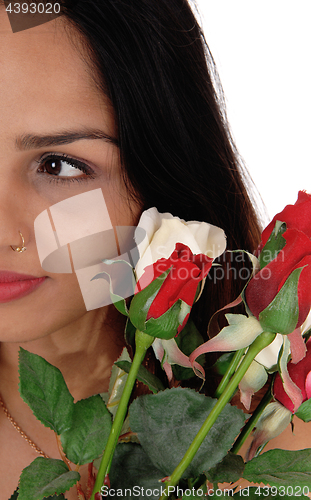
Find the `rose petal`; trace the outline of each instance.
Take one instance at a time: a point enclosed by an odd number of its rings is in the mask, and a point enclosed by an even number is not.
[[[170,365],[177,364],[184,367],[194,369],[197,376],[203,379],[205,378],[205,372],[203,368],[199,363],[195,362],[193,366],[189,359],[179,348],[175,340],[176,339],[163,340],[165,339],[155,339],[152,345],[156,356],[162,364],[167,374],[172,372],[165,364],[166,362]],[[171,380],[171,378],[167,377]]]
[[[173,373],[171,365],[166,361],[163,364],[163,368],[166,374],[168,381],[171,382],[173,378]]]
[[[267,242],[277,220],[281,221],[286,223],[287,228],[295,228],[303,232],[308,236],[311,237],[311,227],[310,223],[311,215],[311,195],[306,193],[305,191],[299,191],[298,195],[298,199],[294,205],[287,205],[282,211],[275,215],[275,216],[270,223],[265,229],[262,234],[262,240],[263,246]]]
[[[281,334],[277,334],[275,338],[272,343],[263,349],[259,353],[255,358],[255,360],[269,370],[270,369],[277,364],[279,352],[281,347],[283,343],[283,337]]]
[[[301,333],[301,329],[297,328],[292,333],[287,336],[290,342],[290,346],[291,358],[292,363],[296,364],[304,358],[306,354],[307,348]]]
[[[160,338],[155,338],[154,342],[152,343],[152,347],[154,351],[156,357],[161,363],[164,356],[164,349],[162,341]]]
[[[195,238],[201,250],[199,253],[202,253],[202,249],[206,248],[205,249],[204,253],[211,258],[214,259],[218,257],[225,251],[226,247],[226,239],[223,230],[213,225],[208,224],[209,228],[208,233],[205,233],[202,229],[201,223],[191,221],[186,224],[188,224],[188,228]]]
[[[307,375],[305,382],[305,388],[307,399],[311,398],[311,370]]]
[[[299,311],[299,316],[297,326],[300,326],[304,323],[310,312],[311,304],[311,285],[310,287],[311,279],[311,255],[308,255],[301,260],[298,267],[303,267],[299,278],[298,287]]]
[[[287,366],[289,353],[290,353],[290,343],[287,336],[283,336],[283,351],[279,362],[280,368],[280,375],[282,379],[284,389],[286,393],[289,397],[293,404],[292,407],[292,412],[295,412],[299,407],[303,401],[303,396],[301,391],[298,386],[294,383],[289,374]]]
[[[248,346],[252,343],[263,330],[260,324],[254,316],[248,317],[238,314],[227,314],[226,317],[229,323],[229,326],[223,328],[216,337],[211,339],[194,350],[190,357],[190,361],[193,362],[199,355],[210,352],[235,351]]]
[[[267,373],[263,366],[255,361],[253,361],[242,379],[239,385],[240,393],[240,400],[247,410],[250,410],[251,400],[253,395],[264,386],[268,378]]]
[[[306,356],[302,360],[295,364],[290,361],[287,366],[288,373],[294,383],[298,386],[301,391],[303,400],[304,401],[309,398],[306,392],[306,380],[308,375],[310,371],[311,363],[311,341],[309,340],[306,345],[307,349]],[[273,387],[273,391],[274,397],[291,411],[294,412],[294,407],[293,403],[285,391],[283,385],[282,380],[279,374],[277,374],[274,383]],[[308,380],[308,389],[309,387],[309,378]]]
[[[152,302],[149,309],[147,319],[151,318],[157,318],[163,314],[180,299],[191,307],[192,307],[199,283],[208,273],[212,264],[212,260],[204,254],[193,255],[190,249],[181,243],[177,243],[174,251],[168,259],[161,259],[152,265],[147,267],[136,286],[136,292],[141,290],[150,284],[150,282],[162,275],[166,271],[170,269],[169,273],[162,284],[160,290]]]

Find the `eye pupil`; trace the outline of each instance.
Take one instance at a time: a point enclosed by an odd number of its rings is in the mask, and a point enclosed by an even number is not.
[[[61,160],[47,160],[45,164],[45,168],[46,172],[52,175],[59,175],[59,174],[61,170]]]

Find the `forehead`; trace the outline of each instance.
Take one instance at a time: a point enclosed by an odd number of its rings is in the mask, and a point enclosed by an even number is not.
[[[42,127],[56,120],[61,121],[64,127],[72,124],[72,120],[81,120],[82,117],[87,121],[101,117],[104,112],[111,111],[108,99],[100,93],[95,84],[87,53],[80,38],[72,27],[66,26],[62,17],[45,24],[13,34],[4,8],[0,8],[0,115],[4,120],[8,113],[15,126]],[[84,125],[92,125],[91,122]]]

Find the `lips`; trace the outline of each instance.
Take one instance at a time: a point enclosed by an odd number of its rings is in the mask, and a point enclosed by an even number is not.
[[[4,303],[12,301],[23,297],[29,294],[35,290],[45,281],[46,277],[37,277],[29,275],[21,274],[8,271],[0,271],[0,303]]]

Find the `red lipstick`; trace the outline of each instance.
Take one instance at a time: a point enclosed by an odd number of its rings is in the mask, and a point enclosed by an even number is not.
[[[23,297],[29,294],[36,289],[45,281],[46,277],[37,277],[29,275],[21,274],[9,271],[0,271],[0,303],[4,303],[12,301]]]

